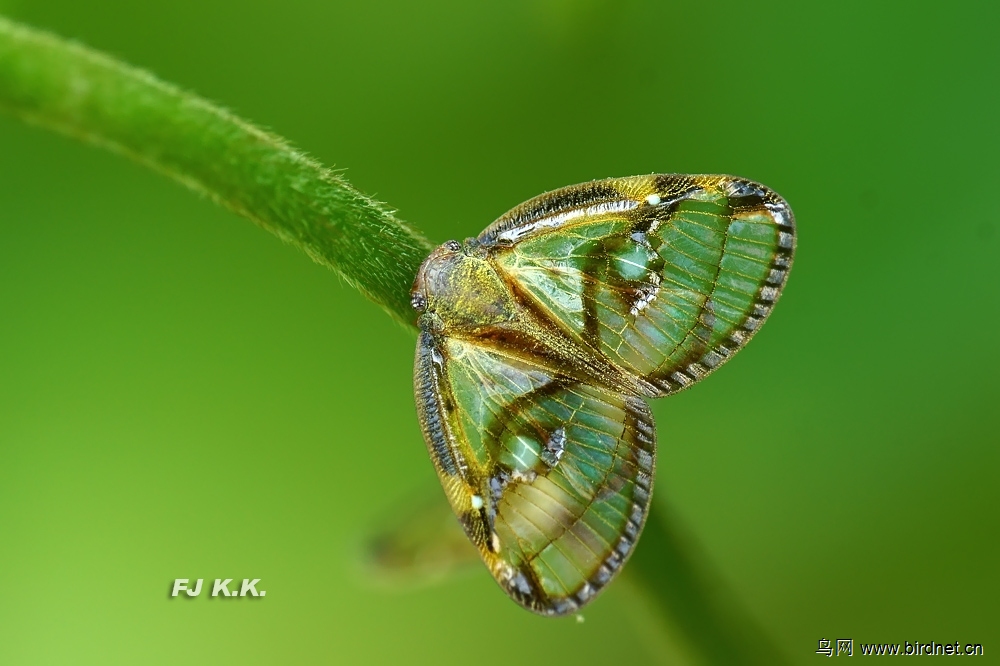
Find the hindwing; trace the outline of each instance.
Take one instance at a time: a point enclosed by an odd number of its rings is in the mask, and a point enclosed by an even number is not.
[[[479,339],[443,338],[424,332],[420,338],[415,369],[417,402],[428,447],[452,507],[498,583],[523,606],[541,614],[556,615],[574,611],[590,600],[617,572],[631,552],[647,514],[653,482],[655,430],[650,412],[644,400],[580,381],[555,369],[542,357]]]
[[[752,336],[769,314],[784,285],[791,264],[795,241],[792,211],[780,196],[760,184],[727,176],[660,175],[604,180],[557,190],[531,200],[504,215],[478,237],[496,267],[527,302],[579,344],[655,387],[658,396],[687,387],[726,361]]]

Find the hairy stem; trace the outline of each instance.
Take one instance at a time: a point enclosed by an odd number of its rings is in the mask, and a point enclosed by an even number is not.
[[[387,207],[354,189],[344,178],[272,134],[199,97],[85,47],[0,18],[0,107],[23,119],[116,151],[163,173],[249,219],[284,240],[303,249],[315,262],[328,266],[397,319],[406,323],[413,319],[407,294],[420,264],[433,247],[426,239],[396,218]]]

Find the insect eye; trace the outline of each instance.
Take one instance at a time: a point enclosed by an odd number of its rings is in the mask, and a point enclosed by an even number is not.
[[[423,312],[426,307],[426,299],[424,295],[420,293],[414,293],[411,298],[411,306],[418,312]]]
[[[462,248],[461,244],[457,241],[451,240],[444,244],[447,249],[453,252],[459,252]]]

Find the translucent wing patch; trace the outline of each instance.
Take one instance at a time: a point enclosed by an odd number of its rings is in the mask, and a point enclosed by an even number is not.
[[[775,192],[755,183],[726,176],[652,176],[601,181],[559,190],[530,201],[503,216],[479,237],[497,268],[544,319],[554,322],[579,344],[597,352],[619,368],[654,385],[661,394],[685,388],[718,367],[752,336],[769,314],[785,282],[794,249],[794,224],[790,208]]]
[[[549,367],[543,359],[483,341],[448,338],[437,341],[425,332],[419,342],[416,368],[418,407],[431,453],[452,506],[498,583],[520,604],[538,613],[556,615],[571,612],[589,601],[616,574],[632,550],[648,511],[654,468],[654,426],[648,407],[640,397],[624,396],[598,386],[584,384]]]

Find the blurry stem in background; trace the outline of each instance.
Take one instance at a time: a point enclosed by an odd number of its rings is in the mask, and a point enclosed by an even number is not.
[[[351,187],[345,179],[275,136],[201,98],[83,46],[0,18],[0,108],[22,119],[115,151],[169,176],[304,250],[315,261],[330,268],[399,321],[413,325],[408,292],[418,267],[433,246],[418,233],[397,219],[388,208]],[[706,587],[705,563],[694,557],[659,508],[651,516],[627,573],[634,586],[646,593],[658,627],[687,644],[695,662],[717,664],[782,663],[786,660],[764,639],[751,620],[717,590]]]
[[[786,656],[772,643],[766,633],[736,600],[726,584],[711,568],[711,562],[687,533],[682,523],[662,502],[654,505],[640,539],[624,573],[668,635],[681,645],[671,647],[690,656],[694,664],[757,664],[778,665],[788,663]]]

